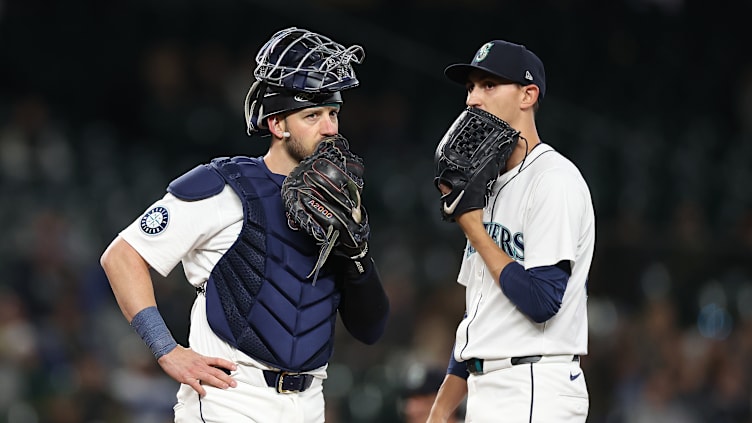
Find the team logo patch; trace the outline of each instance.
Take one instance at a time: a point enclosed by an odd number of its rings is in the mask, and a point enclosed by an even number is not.
[[[487,58],[488,54],[493,46],[493,43],[490,42],[485,44],[480,48],[476,54],[474,61],[477,63],[482,61]]]
[[[167,209],[161,206],[157,206],[145,213],[140,222],[140,227],[143,232],[148,235],[156,235],[164,231],[168,225],[169,221],[169,214]]]

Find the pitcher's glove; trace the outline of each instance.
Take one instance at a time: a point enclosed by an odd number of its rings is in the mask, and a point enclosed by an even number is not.
[[[434,184],[441,192],[440,185],[444,185],[451,191],[441,196],[441,212],[443,220],[454,221],[457,216],[471,210],[484,208],[491,193],[491,187],[499,175],[504,171],[507,161],[519,138],[520,132],[510,127],[506,122],[483,110],[469,107],[461,112],[439,143],[435,153],[435,173]]]
[[[289,227],[295,230],[302,230],[312,235],[321,247],[318,260],[308,277],[314,276],[313,281],[315,283],[318,273],[331,252],[354,260],[360,273],[365,272],[360,261],[366,258],[368,251],[367,242],[371,234],[366,211],[361,202],[364,168],[362,159],[350,151],[348,141],[340,134],[323,139],[313,154],[300,162],[285,179],[282,185],[281,194],[287,213]]]

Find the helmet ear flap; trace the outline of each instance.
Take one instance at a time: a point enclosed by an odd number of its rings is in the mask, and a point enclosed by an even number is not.
[[[244,111],[248,136],[263,129],[267,129],[264,125],[263,119],[260,118],[263,116],[263,107],[262,100],[266,91],[267,84],[263,81],[258,81],[258,80],[253,83],[248,92],[245,99]]]

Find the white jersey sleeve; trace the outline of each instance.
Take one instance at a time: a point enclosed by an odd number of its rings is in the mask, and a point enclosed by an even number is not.
[[[182,261],[187,280],[194,286],[199,286],[204,283],[216,263],[235,241],[242,226],[243,214],[242,205],[239,198],[229,186],[225,186],[222,192],[217,195],[197,201],[187,201],[181,200],[169,193],[149,207],[142,216],[137,219],[121,232],[120,236],[134,248],[150,266],[163,276],[168,274]]]
[[[120,234],[160,275],[167,276],[181,260],[185,275],[190,284],[196,287],[202,286],[209,278],[216,264],[237,239],[243,224],[243,208],[240,198],[227,184],[221,192],[214,196],[196,201],[183,201],[169,193],[149,207],[144,214],[123,230]],[[189,344],[193,350],[203,355],[219,357],[238,362],[250,363],[264,369],[264,365],[231,346],[215,334],[208,323],[206,315],[206,296],[197,294],[191,312],[191,326],[189,336]]]
[[[532,187],[523,224],[525,248],[524,265],[526,269],[542,266],[550,266],[564,260],[573,262],[577,255],[578,240],[583,226],[583,216],[587,214],[586,206],[590,204],[589,193],[578,173],[574,173],[569,169],[560,167],[551,169],[538,175]]]

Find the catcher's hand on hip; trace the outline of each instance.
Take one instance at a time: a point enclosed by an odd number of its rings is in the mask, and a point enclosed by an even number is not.
[[[441,213],[444,220],[454,221],[456,217],[470,210],[481,209],[486,205],[493,183],[504,170],[508,159],[519,138],[519,132],[509,126],[506,122],[483,110],[475,108],[466,108],[456,119],[437,146],[435,154],[435,174],[434,183],[441,193]]]
[[[309,276],[314,275],[314,283],[317,273],[331,252],[355,260],[362,259],[367,255],[368,249],[367,242],[370,236],[370,228],[366,211],[362,203],[363,177],[364,169],[362,159],[350,151],[348,141],[342,135],[336,135],[323,140],[312,155],[301,161],[285,180],[282,186],[282,196],[287,212],[289,226],[294,229],[301,229],[313,236],[321,247],[319,260]]]
[[[236,370],[236,364],[223,358],[204,356],[195,352],[191,349],[178,345],[175,349],[161,357],[158,362],[164,371],[176,381],[190,386],[202,397],[207,393],[202,385],[208,385],[223,389],[237,386],[237,382],[230,376],[231,371]]]

